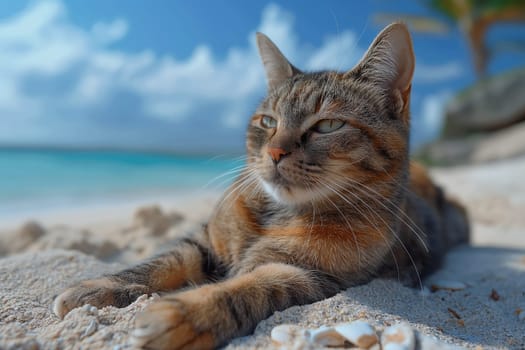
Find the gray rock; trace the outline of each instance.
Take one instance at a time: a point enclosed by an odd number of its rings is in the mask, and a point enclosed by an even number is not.
[[[481,163],[517,157],[525,154],[525,122],[523,122],[490,134],[467,137],[460,139],[453,139],[441,140],[425,147],[416,154],[416,157],[435,165],[456,165],[474,163]]]
[[[134,217],[135,223],[140,227],[147,228],[152,236],[160,236],[165,235],[170,227],[177,224],[182,222],[185,218],[180,214],[175,212],[171,213],[165,214],[159,206],[155,205],[140,208],[136,211]]]
[[[15,253],[20,252],[26,249],[32,244],[37,241],[46,234],[45,228],[36,221],[27,221],[17,230],[8,234],[3,235],[5,236],[0,235],[0,256],[7,255]]]
[[[503,128],[525,120],[525,69],[519,69],[489,78],[481,81],[472,87],[460,93],[447,105],[446,110],[444,134],[445,138],[461,136],[475,132],[484,132],[498,130]]]

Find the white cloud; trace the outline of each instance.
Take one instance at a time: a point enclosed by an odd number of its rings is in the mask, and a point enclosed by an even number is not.
[[[444,124],[445,108],[448,102],[453,97],[453,91],[446,89],[433,93],[427,94],[421,98],[419,100],[412,116],[412,146],[417,147],[434,139],[440,135]]]
[[[423,122],[425,126],[428,130],[434,130],[437,132],[441,131],[442,127],[443,127],[445,107],[447,102],[452,96],[452,92],[447,90],[436,93],[428,95],[423,98],[422,103],[422,108],[421,115]]]
[[[99,142],[108,144],[127,145],[136,141],[137,135],[146,144],[168,147],[204,142],[201,136],[192,137],[191,132],[198,124],[202,133],[206,126],[215,137],[241,140],[246,121],[265,91],[265,80],[255,44],[255,31],[265,32],[297,67],[313,70],[326,68],[347,69],[354,65],[365,51],[358,46],[355,33],[348,30],[328,37],[317,47],[300,41],[293,28],[294,16],[276,5],[270,4],[263,11],[260,22],[251,33],[247,33],[245,46],[230,48],[222,60],[217,58],[208,46],[198,45],[187,59],[182,60],[170,55],[160,56],[149,48],[135,54],[116,49],[114,44],[126,36],[130,25],[122,17],[109,22],[97,22],[88,30],[76,26],[69,20],[66,6],[59,0],[47,0],[34,3],[22,12],[0,23],[0,112],[6,128],[0,128],[0,142],[58,142],[65,140],[82,143]],[[459,69],[455,64],[429,69],[420,66],[415,77],[425,82],[458,75]]]
[[[0,23],[0,74],[3,78],[0,84],[0,111],[12,131],[0,133],[0,141],[29,140],[35,135],[52,135],[51,140],[32,140],[37,142],[58,140],[71,128],[100,127],[100,138],[105,134],[117,137],[125,132],[111,129],[123,127],[112,120],[134,120],[140,124],[195,122],[205,123],[209,121],[241,132],[248,117],[265,90],[264,74],[258,56],[253,32],[248,34],[245,47],[231,47],[223,60],[217,59],[207,46],[197,46],[190,57],[184,60],[168,55],[162,57],[148,49],[138,53],[128,53],[109,45],[127,36],[129,24],[123,19],[96,23],[88,31],[71,23],[65,5],[59,0],[38,1],[22,12]],[[293,29],[294,16],[275,5],[268,5],[263,11],[260,24],[255,28],[270,36],[293,62],[308,69],[349,67],[362,52],[356,45],[354,33],[347,31],[327,38],[319,48],[300,43]],[[125,103],[134,103],[134,108],[128,108]],[[49,130],[29,130],[43,127]]]
[[[364,50],[358,47],[355,32],[345,31],[338,35],[328,37],[324,42],[322,47],[312,53],[306,64],[306,67],[311,70],[333,69],[340,70],[344,70],[352,68],[364,54]]]
[[[98,39],[102,43],[110,43],[118,40],[124,37],[127,33],[128,29],[128,25],[126,21],[122,19],[117,19],[110,23],[96,23],[92,29],[92,33],[96,41]]]
[[[291,14],[282,10],[278,5],[270,4],[263,10],[261,22],[256,31],[263,33],[269,37],[276,43],[278,43],[279,48],[287,55],[289,59],[293,60],[297,59],[297,53],[298,40],[296,35],[293,30],[294,18]],[[252,49],[255,50],[255,37],[254,33],[250,33],[250,40],[252,44]]]
[[[436,65],[427,65],[423,63],[417,63],[415,70],[414,77],[414,81],[417,83],[437,83],[454,79],[462,77],[464,73],[464,67],[458,62],[449,62],[444,64]]]

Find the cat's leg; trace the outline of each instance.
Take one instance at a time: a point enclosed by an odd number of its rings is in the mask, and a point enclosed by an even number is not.
[[[90,304],[97,307],[112,305],[119,307],[123,307],[128,305],[141,295],[157,292],[174,290],[186,285],[203,283],[210,278],[216,278],[218,273],[218,264],[212,252],[204,241],[191,238],[183,238],[178,240],[173,250],[153,258],[140,264],[114,274],[105,275],[96,279],[82,281],[66,290],[55,299],[53,307],[54,314],[62,318],[72,309],[85,304]]]
[[[135,345],[148,349],[209,349],[223,344],[234,337],[247,334],[253,330],[257,323],[268,317],[274,312],[295,305],[310,303],[338,293],[340,287],[336,281],[324,275],[286,264],[271,263],[257,267],[252,271],[217,283],[204,285],[195,289],[167,295],[149,305],[136,319],[136,328],[133,333]]]

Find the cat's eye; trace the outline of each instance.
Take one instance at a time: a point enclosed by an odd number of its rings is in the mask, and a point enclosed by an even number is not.
[[[340,128],[345,124],[344,121],[336,119],[323,119],[316,123],[312,128],[313,131],[320,133],[329,133],[339,129]]]
[[[264,115],[260,120],[260,123],[263,127],[268,128],[275,128],[277,125],[277,120],[269,116]]]

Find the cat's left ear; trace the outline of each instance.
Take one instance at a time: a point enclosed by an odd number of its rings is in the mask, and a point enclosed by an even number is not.
[[[302,73],[290,63],[273,42],[265,35],[259,32],[256,35],[256,39],[259,53],[265,69],[268,86],[268,90],[273,90],[284,81],[296,74]]]
[[[361,61],[352,71],[357,72],[388,90],[395,92],[396,89],[403,99],[404,106],[406,105],[409,97],[411,83],[415,65],[415,60],[411,37],[405,24],[401,23],[393,23],[384,29],[375,39]]]

